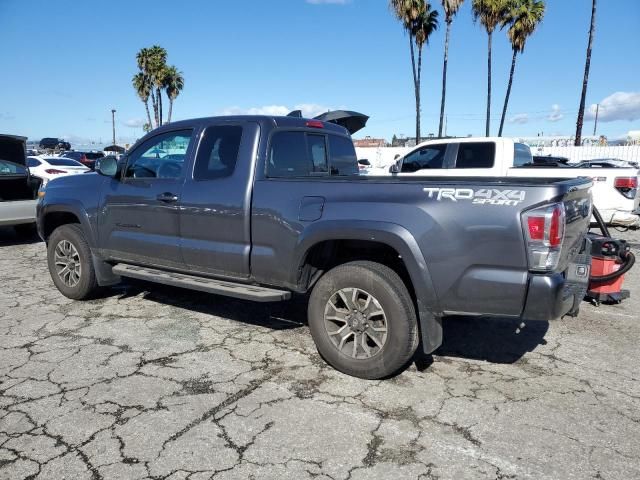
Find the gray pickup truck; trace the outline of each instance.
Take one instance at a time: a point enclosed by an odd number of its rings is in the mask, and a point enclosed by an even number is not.
[[[331,123],[288,117],[240,116],[186,120],[165,125],[142,138],[119,164],[112,159],[100,160],[93,174],[64,177],[50,182],[41,194],[37,217],[39,234],[47,242],[49,271],[56,286],[67,298],[88,299],[99,287],[115,284],[128,277],[261,302],[281,301],[309,292],[308,324],[320,355],[337,370],[363,378],[384,378],[405,367],[420,343],[427,354],[442,343],[442,317],[454,314],[477,315],[546,320],[577,312],[589,276],[589,257],[585,253],[585,236],[591,214],[590,180],[582,179],[419,177],[404,178],[360,176],[353,144],[347,130]]]

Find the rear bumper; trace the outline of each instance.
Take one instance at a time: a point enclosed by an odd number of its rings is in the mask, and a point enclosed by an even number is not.
[[[562,273],[531,275],[529,279],[528,291],[522,318],[526,320],[542,320],[546,321],[560,318],[566,315],[576,316],[578,312],[580,304],[583,300],[587,290],[590,270],[590,255],[584,254],[575,263],[571,263],[566,271]]]

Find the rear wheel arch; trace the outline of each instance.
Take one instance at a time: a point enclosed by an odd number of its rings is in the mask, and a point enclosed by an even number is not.
[[[344,245],[342,242],[353,242],[357,245],[363,244],[381,246],[388,252],[396,252],[397,263],[389,265],[401,278],[413,298],[415,308],[418,315],[423,348],[426,353],[431,353],[440,346],[442,339],[441,309],[426,261],[416,240],[410,232],[400,225],[383,222],[353,221],[316,222],[301,235],[292,265],[291,282],[300,291],[307,291],[327,270],[314,265],[314,254],[324,249]],[[352,261],[371,261],[386,264],[377,257],[369,257],[360,253],[359,255],[340,258],[340,262],[327,262],[319,264],[329,268]]]
[[[407,288],[423,301],[432,311],[439,311],[439,305],[425,259],[413,235],[407,230],[399,225],[385,222],[345,221],[337,221],[325,226],[320,222],[306,230],[298,243],[293,264],[295,269],[292,273],[292,281],[302,289],[308,289],[326,268],[318,267],[333,267],[353,260],[369,260],[379,262],[385,256],[394,256],[395,260],[390,266],[403,280],[411,282]],[[349,251],[340,253],[339,248],[347,246]]]

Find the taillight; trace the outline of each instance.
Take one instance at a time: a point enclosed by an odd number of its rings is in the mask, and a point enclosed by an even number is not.
[[[552,270],[557,267],[560,257],[560,253],[562,242],[564,237],[565,219],[565,209],[561,202],[527,211],[522,214],[527,242],[527,250],[529,258],[529,266],[531,270],[544,271]]]
[[[308,120],[306,123],[307,128],[308,127],[317,128],[324,128],[324,125],[322,121],[316,120]]]
[[[549,231],[549,244],[553,247],[557,247],[561,245],[563,239],[564,233],[564,206],[561,204],[557,204],[553,209]]]
[[[637,192],[638,182],[638,177],[616,177],[614,181],[614,186],[621,194],[627,198],[631,199],[635,198]]]
[[[46,169],[45,172],[49,174],[60,174],[67,173],[67,171],[55,169]]]

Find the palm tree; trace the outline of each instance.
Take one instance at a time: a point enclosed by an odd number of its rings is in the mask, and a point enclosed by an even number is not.
[[[511,43],[513,52],[510,74],[504,103],[501,118],[498,136],[502,136],[503,128],[512,86],[517,54],[523,53],[526,41],[529,36],[533,34],[537,26],[541,23],[545,13],[545,4],[543,0],[514,0],[510,6],[507,16],[503,21],[503,26],[509,24],[511,25],[508,31],[508,37]]]
[[[438,24],[437,18],[439,13],[432,10],[430,4],[424,0],[390,0],[390,6],[397,18],[402,24],[409,37],[410,50],[414,87],[414,92],[416,104],[416,143],[420,142],[420,92],[422,57],[422,52],[423,46],[427,43],[430,36],[437,28]],[[416,66],[415,53],[416,47],[418,50],[418,62]]]
[[[149,74],[152,85],[156,90],[157,114],[156,122],[157,126],[161,126],[163,122],[162,97],[161,92],[165,85],[165,76],[167,53],[165,49],[157,45],[153,45],[149,50]]]
[[[167,123],[171,123],[172,109],[173,103],[184,88],[184,79],[182,73],[174,65],[166,68],[165,85],[166,93],[169,100],[169,109]]]
[[[147,78],[143,72],[138,72],[140,73],[135,74],[132,80],[132,83],[135,90],[140,99],[145,105],[146,112],[147,116],[148,124],[151,125],[151,118],[148,103],[149,98],[151,91],[151,87],[150,83]]]
[[[137,53],[136,58],[138,67],[146,82],[152,102],[156,127],[162,125],[162,106],[161,89],[164,88],[163,84],[165,72],[167,53],[165,49],[157,45],[147,48],[143,48]]]
[[[508,0],[473,0],[472,9],[474,21],[479,21],[486,29],[488,36],[488,66],[487,89],[487,103],[486,126],[486,136],[490,135],[491,93],[491,75],[492,53],[492,34],[495,29],[503,20],[508,11]]]
[[[581,139],[584,115],[584,112],[590,67],[591,57],[593,38],[595,30],[596,0],[592,0],[592,8],[591,21],[586,58],[584,78],[577,121],[577,126],[575,140],[575,146],[581,146]]]
[[[446,31],[444,51],[443,70],[442,87],[441,104],[438,137],[441,137],[443,132],[443,123],[445,107],[446,87],[446,82],[448,58],[448,52],[451,26],[453,19],[464,0],[442,0],[442,3],[445,15],[445,21],[447,25]]]
[[[158,117],[158,109],[156,97],[153,89],[153,85],[151,73],[153,60],[152,53],[150,48],[142,48],[136,55],[137,64],[145,82],[145,89],[148,89],[150,95],[152,100],[152,104],[154,112],[154,118],[156,126],[159,126]],[[149,124],[152,125],[151,121],[149,116]],[[134,81],[135,83],[135,76]]]

